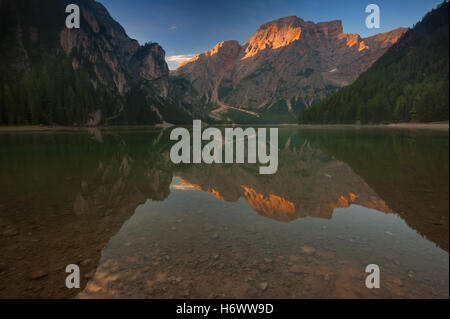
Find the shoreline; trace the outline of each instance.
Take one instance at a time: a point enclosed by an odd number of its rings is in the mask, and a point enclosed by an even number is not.
[[[0,133],[7,132],[40,132],[63,131],[73,132],[78,131],[101,130],[105,131],[112,130],[143,130],[154,129],[158,130],[163,128],[164,129],[173,126],[169,124],[158,124],[156,125],[142,125],[130,126],[126,125],[122,126],[52,126],[30,125],[8,126],[0,126]]]
[[[139,125],[96,126],[55,126],[33,125],[4,126],[0,126],[0,133],[5,132],[37,132],[60,131],[74,131],[97,130],[130,130],[165,129],[178,126],[170,123],[161,123],[154,125]],[[296,127],[294,126],[310,128],[343,128],[347,127],[356,128],[396,128],[419,129],[449,130],[449,122],[434,122],[432,123],[397,123],[373,125],[345,124],[237,124],[229,125],[223,124],[215,126],[257,126]],[[177,125],[180,126],[191,126],[189,125]]]
[[[449,122],[436,122],[432,123],[404,123],[388,124],[384,125],[384,126],[396,128],[411,128],[432,129],[449,129]]]

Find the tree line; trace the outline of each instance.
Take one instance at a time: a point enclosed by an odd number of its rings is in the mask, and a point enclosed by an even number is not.
[[[77,70],[73,68],[70,59],[64,54],[57,55],[48,53],[44,53],[39,59],[23,72],[14,72],[10,71],[0,81],[0,125],[86,125],[95,111],[100,110],[102,115],[101,124],[126,124],[135,125],[154,124],[161,121],[150,105],[155,101],[151,101],[144,90],[137,87],[130,90],[122,96],[114,89],[109,89],[97,83],[95,88],[87,69],[82,67]]]

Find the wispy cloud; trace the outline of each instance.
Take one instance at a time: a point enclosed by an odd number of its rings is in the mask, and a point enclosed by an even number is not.
[[[178,67],[181,63],[187,61],[197,55],[194,54],[184,54],[180,55],[174,55],[166,57],[166,60],[168,64],[170,69],[174,69]]]
[[[170,30],[176,30],[177,28],[177,26],[173,25],[171,27],[170,25]]]

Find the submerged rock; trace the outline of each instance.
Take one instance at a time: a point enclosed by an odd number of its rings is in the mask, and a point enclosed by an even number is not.
[[[35,280],[43,278],[47,276],[49,274],[46,271],[40,270],[39,271],[35,271],[29,274],[29,277],[31,280]]]
[[[316,253],[316,249],[310,246],[303,246],[301,249],[301,253],[307,255],[312,255]]]
[[[311,272],[311,269],[308,267],[304,265],[300,264],[295,264],[291,266],[288,271],[295,274],[307,274]]]
[[[259,284],[260,289],[263,291],[264,291],[268,288],[268,284],[267,282],[263,282]]]

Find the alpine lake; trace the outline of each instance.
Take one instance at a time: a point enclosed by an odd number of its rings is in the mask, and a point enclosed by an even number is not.
[[[278,130],[278,171],[271,175],[259,175],[259,164],[174,164],[170,158],[170,128],[67,129],[43,131],[0,132],[0,298],[449,298],[449,130],[346,126],[280,126]],[[66,267],[70,264],[78,265],[80,270],[80,289],[66,288]],[[380,288],[368,289],[366,267],[371,264],[378,265],[380,272]]]

